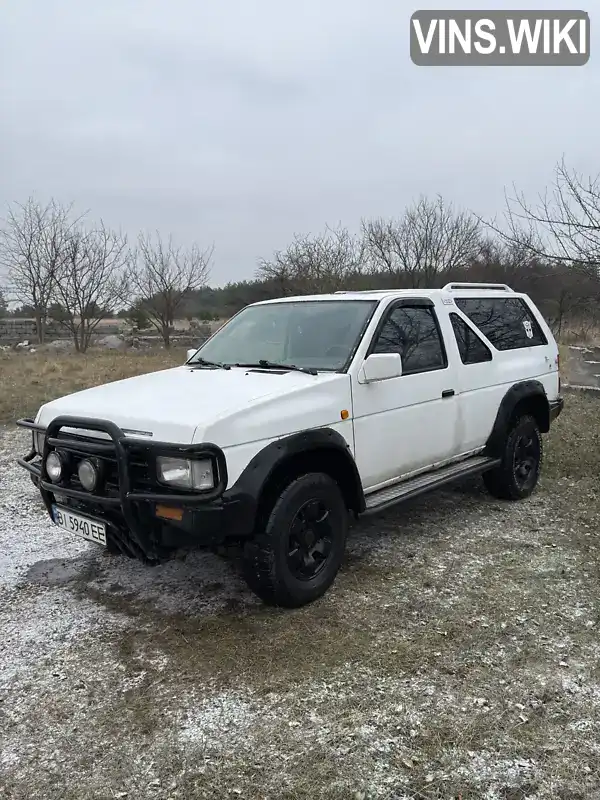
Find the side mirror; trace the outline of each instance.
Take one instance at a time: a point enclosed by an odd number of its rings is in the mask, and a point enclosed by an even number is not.
[[[192,356],[196,353],[198,348],[193,348],[195,349],[189,349],[187,350],[186,359],[186,364],[188,360],[189,361]]]
[[[359,383],[369,383],[382,381],[402,376],[402,362],[400,354],[396,353],[384,353],[382,354],[373,354],[367,357],[362,367],[359,379]]]

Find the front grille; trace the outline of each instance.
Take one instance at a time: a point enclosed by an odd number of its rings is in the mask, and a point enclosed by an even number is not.
[[[82,460],[91,459],[100,465],[102,471],[103,479],[95,493],[90,494],[90,499],[94,494],[110,497],[119,497],[119,477],[116,457],[104,454],[100,455],[94,452],[94,446],[99,440],[60,432],[57,437],[56,450],[63,452],[68,459],[70,466],[69,476],[61,485],[67,488],[86,491],[81,484],[77,473],[78,465]],[[128,467],[130,482],[130,489],[137,491],[147,491],[156,490],[159,486],[154,478],[154,467],[144,452],[133,447],[128,450]],[[85,446],[87,442],[91,445],[88,451]]]
[[[30,472],[34,482],[38,484],[46,507],[52,516],[52,503],[66,504],[75,508],[80,507],[84,513],[98,516],[110,523],[111,542],[122,552],[154,563],[162,552],[161,535],[163,524],[157,521],[152,505],[173,502],[192,508],[202,506],[221,497],[227,486],[227,465],[223,451],[211,443],[181,444],[129,438],[113,421],[66,416],[58,416],[45,428],[30,419],[18,420],[18,425],[34,432],[34,447],[18,463]],[[155,460],[159,456],[182,458],[211,458],[217,483],[211,490],[193,492],[160,485],[156,479]],[[64,452],[70,461],[69,475],[61,482],[53,485],[49,480],[44,464],[36,459],[37,450],[43,454],[53,450]],[[105,479],[95,492],[88,492],[82,487],[77,475],[77,466],[83,458],[96,458],[105,468]],[[99,431],[104,437],[89,436],[88,431]],[[43,447],[38,439],[43,435]]]
[[[85,515],[97,516],[109,524],[107,535],[108,546],[114,550],[147,561],[156,559],[161,550],[153,514],[148,507],[141,507],[139,503],[134,503],[131,509],[137,525],[143,527],[144,535],[142,540],[131,531],[132,517],[126,515],[121,502],[107,504],[107,497],[117,501],[121,500],[116,452],[110,442],[59,432],[57,436],[50,439],[52,448],[64,454],[69,464],[68,476],[53,487],[52,492],[57,504],[66,506]],[[133,443],[127,450],[126,465],[130,491],[146,492],[158,489],[153,477],[154,469],[152,456],[143,447],[137,448]],[[86,458],[96,461],[102,471],[102,480],[94,492],[87,491],[80,482],[77,472],[78,464]],[[85,497],[61,494],[61,490],[67,489],[82,492]],[[98,441],[102,442],[101,454],[98,453]]]
[[[19,463],[36,477],[42,477],[40,487],[47,505],[51,501],[44,493],[55,493],[42,465],[41,471],[31,463],[38,449],[47,452],[55,450],[67,453],[72,465],[67,481],[56,486],[70,496],[85,501],[94,499],[109,506],[121,505],[130,526],[134,525],[133,514],[136,506],[147,502],[168,503],[172,501],[193,506],[202,505],[221,497],[228,484],[226,459],[222,450],[212,443],[186,444],[150,441],[127,437],[119,427],[110,421],[66,416],[56,418],[45,428],[28,419],[18,420],[17,425],[45,435],[43,447],[34,447]],[[158,457],[190,459],[210,459],[216,479],[214,487],[202,491],[193,491],[159,483],[156,476],[156,461]],[[76,468],[80,460],[92,456],[106,466],[106,481],[101,492],[88,493],[82,488],[76,475]],[[102,438],[87,433],[93,430],[106,435]]]

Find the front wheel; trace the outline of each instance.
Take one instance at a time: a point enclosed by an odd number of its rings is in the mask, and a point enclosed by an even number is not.
[[[268,516],[265,526],[246,544],[244,558],[245,575],[250,588],[267,604],[291,608],[300,607],[315,600],[324,594],[334,581],[343,559],[348,525],[348,512],[338,484],[328,475],[321,473],[310,473],[293,480],[281,493]]]
[[[524,415],[516,420],[508,434],[503,451],[501,464],[496,468],[485,473],[483,477],[486,487],[491,494],[499,499],[518,500],[523,499],[531,495],[537,485],[541,469],[543,450],[541,433],[535,418],[529,415]]]

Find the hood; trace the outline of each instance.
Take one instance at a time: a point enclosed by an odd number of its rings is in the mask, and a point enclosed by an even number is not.
[[[344,377],[334,373],[322,373],[315,376],[298,372],[279,373],[274,371],[259,372],[240,368],[222,369],[192,369],[182,366],[102,385],[78,392],[47,403],[39,411],[36,421],[45,427],[58,416],[74,416],[114,421],[127,435],[145,439],[150,433],[152,440],[179,443],[190,443],[199,438],[194,436],[197,428],[206,431],[209,427],[231,415],[235,416],[259,401],[301,392],[315,385]]]

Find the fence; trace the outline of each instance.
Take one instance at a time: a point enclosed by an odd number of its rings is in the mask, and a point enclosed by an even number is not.
[[[37,342],[37,328],[35,320],[31,318],[23,318],[8,317],[4,318],[0,318],[0,344],[5,345],[11,345],[26,341],[33,342]],[[46,341],[69,338],[69,333],[55,321],[49,321],[46,326]],[[104,324],[99,328],[98,333],[104,335],[119,333],[122,327],[118,322],[112,323]]]

